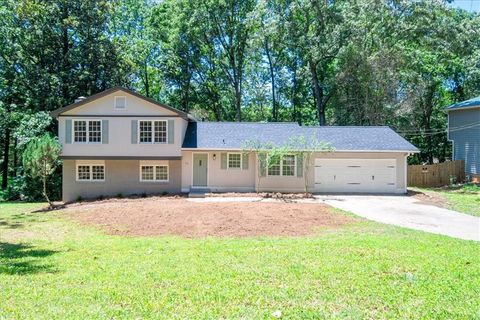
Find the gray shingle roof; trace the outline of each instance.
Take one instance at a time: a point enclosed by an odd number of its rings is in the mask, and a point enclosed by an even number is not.
[[[258,141],[264,144],[270,143],[279,147],[289,142],[292,137],[304,136],[308,140],[312,135],[316,135],[318,141],[328,142],[336,151],[395,151],[416,152],[420,151],[390,128],[383,126],[360,126],[356,127],[345,126],[304,127],[294,123],[270,123],[204,122],[189,122],[182,148],[213,149],[228,149],[237,150],[245,148],[246,141]]]
[[[454,110],[467,108],[480,107],[480,96],[471,99],[456,103],[447,107],[446,110],[449,111]]]

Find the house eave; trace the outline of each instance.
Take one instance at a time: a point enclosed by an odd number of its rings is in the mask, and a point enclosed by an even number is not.
[[[60,159],[65,160],[180,160],[183,158],[180,156],[98,156],[78,155],[79,156],[72,155],[62,155],[61,154]]]
[[[329,150],[321,151],[317,151],[326,153],[330,152],[351,153],[420,153],[420,150],[365,150],[340,150],[334,149],[336,150],[328,151]],[[252,151],[250,150],[239,148],[181,148],[182,151]],[[303,150],[295,150],[298,151],[305,151]]]

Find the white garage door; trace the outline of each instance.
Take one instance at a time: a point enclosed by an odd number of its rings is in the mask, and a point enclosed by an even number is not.
[[[325,192],[347,192],[370,193],[388,193],[395,192],[396,186],[396,163],[395,159],[315,159],[315,187],[316,191]]]

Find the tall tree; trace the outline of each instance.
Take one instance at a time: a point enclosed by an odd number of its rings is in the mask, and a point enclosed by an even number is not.
[[[193,24],[198,26],[199,36],[203,46],[209,52],[215,54],[215,63],[219,65],[223,75],[233,89],[234,93],[235,117],[237,121],[242,121],[242,100],[245,65],[248,54],[248,40],[252,36],[256,23],[254,20],[250,19],[255,6],[255,1],[251,0],[210,0],[199,2],[198,9],[193,17]]]

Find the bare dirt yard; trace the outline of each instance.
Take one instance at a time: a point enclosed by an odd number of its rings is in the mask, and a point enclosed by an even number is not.
[[[303,236],[316,233],[322,228],[335,228],[354,221],[356,219],[334,211],[330,206],[319,204],[276,202],[271,203],[249,202],[211,202],[205,203],[191,202],[184,198],[162,197],[140,199],[115,199],[68,205],[63,211],[68,217],[78,220],[86,224],[101,228],[110,234],[139,236],[177,235],[189,238],[209,237],[291,236]]]

